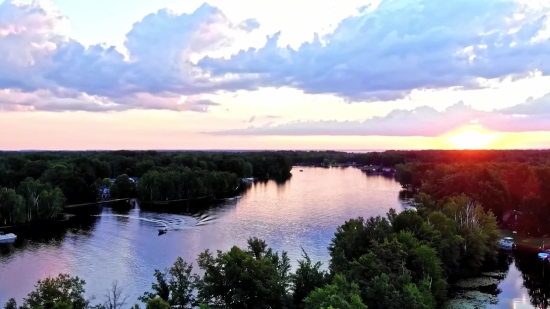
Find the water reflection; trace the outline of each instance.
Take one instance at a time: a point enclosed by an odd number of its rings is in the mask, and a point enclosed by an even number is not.
[[[403,209],[401,187],[393,178],[380,175],[368,175],[354,168],[315,168],[301,167],[303,172],[295,171],[293,177],[285,182],[261,181],[243,186],[242,198],[214,203],[183,203],[175,205],[149,206],[129,203],[84,209],[68,221],[47,229],[30,229],[15,232],[19,237],[13,246],[0,246],[0,306],[10,297],[20,300],[32,289],[37,280],[63,272],[79,276],[87,281],[87,295],[101,297],[112,280],[117,279],[130,293],[130,303],[134,302],[141,293],[150,288],[154,269],[169,267],[179,255],[187,261],[194,261],[199,253],[205,250],[226,250],[235,245],[244,246],[248,237],[260,237],[276,250],[287,250],[293,263],[302,256],[301,246],[305,249],[313,260],[327,262],[329,258],[327,248],[338,225],[351,218],[384,215],[390,208]],[[490,293],[499,293],[499,306],[490,308],[513,308],[509,305],[524,297],[526,302],[543,303],[548,292],[548,280],[541,278],[537,263],[527,256],[498,260],[509,269],[506,277]],[[158,236],[158,228],[166,225],[172,229],[165,234]],[[523,278],[526,282],[526,288],[521,287]]]
[[[525,253],[523,254],[517,254],[515,260],[517,269],[521,272],[521,277],[523,280],[523,285],[527,291],[530,302],[537,308],[549,308],[550,286],[550,270],[548,267],[548,262],[540,261],[534,252],[529,254]]]

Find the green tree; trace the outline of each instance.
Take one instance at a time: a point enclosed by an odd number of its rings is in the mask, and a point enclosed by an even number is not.
[[[171,267],[162,272],[155,270],[155,275],[157,282],[152,284],[152,292],[147,292],[139,298],[143,302],[147,302],[158,297],[168,303],[173,308],[182,309],[193,308],[196,306],[197,302],[193,292],[197,285],[199,278],[197,275],[192,274],[192,265],[187,263],[181,258],[179,257]]]
[[[198,262],[199,267],[205,271],[199,286],[199,300],[203,303],[217,307],[238,309],[287,308],[292,301],[287,289],[290,282],[289,270],[290,266],[285,252],[281,257],[265,246],[265,242],[250,238],[247,252],[235,246],[227,252],[218,251],[215,257],[207,250],[199,255]]]
[[[0,223],[4,225],[14,224],[18,223],[25,222],[26,217],[25,210],[25,201],[23,197],[17,194],[15,190],[11,189],[0,188]]]
[[[4,309],[17,309],[17,304],[14,298],[10,298],[6,304],[5,303]]]
[[[28,294],[27,298],[25,298],[21,309],[33,309],[37,308],[50,309],[56,308],[57,309],[65,308],[78,309],[87,309],[90,302],[84,297],[85,289],[84,290],[85,281],[67,274],[61,274],[54,278],[50,277],[45,279],[42,281],[39,280],[35,286],[35,290]]]
[[[307,254],[302,248],[303,254],[303,260],[298,261],[298,267],[295,273],[292,277],[293,297],[294,306],[299,309],[305,307],[304,300],[309,294],[317,288],[323,287],[327,282],[327,272],[320,270],[322,263],[320,262],[313,263]]]
[[[329,250],[331,258],[329,268],[332,273],[346,273],[349,261],[356,260],[365,254],[369,252],[373,241],[381,242],[390,235],[392,231],[392,227],[387,219],[379,216],[370,218],[365,221],[362,217],[355,219],[351,219],[347,221],[342,225],[338,227],[332,240],[329,246]]]
[[[457,197],[451,198],[444,208],[444,213],[455,221],[457,225],[459,234],[465,240],[462,244],[462,251],[461,266],[463,274],[470,274],[478,272],[486,258],[491,257],[493,252],[498,249],[498,240],[499,236],[497,228],[497,224],[495,216],[490,212],[485,212],[481,205],[474,202],[465,195],[462,195]]]
[[[152,298],[154,299],[149,299],[146,303],[146,309],[170,309],[170,304],[168,303],[164,300],[160,298]]]
[[[317,288],[313,291],[310,294],[305,300],[305,308],[310,309],[328,308],[349,309],[367,309],[367,306],[361,301],[359,287],[354,283],[348,283],[343,275],[336,274],[333,279],[332,283],[321,288]]]
[[[117,177],[115,181],[112,185],[110,189],[110,195],[114,198],[129,198],[134,197],[135,193],[135,185],[126,174],[124,174]]]

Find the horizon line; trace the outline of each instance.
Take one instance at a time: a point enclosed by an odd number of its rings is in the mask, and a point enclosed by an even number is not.
[[[128,151],[146,151],[169,152],[283,152],[287,151],[292,152],[301,152],[299,151],[308,152],[312,151],[319,152],[345,152],[350,153],[373,152],[402,151],[545,151],[550,150],[550,148],[520,148],[498,149],[438,149],[434,148],[418,149],[408,149],[404,148],[400,149],[321,149],[243,149],[126,149],[123,148],[119,149],[75,149],[71,150],[55,149],[30,149],[8,150],[0,150],[0,152],[105,152]]]

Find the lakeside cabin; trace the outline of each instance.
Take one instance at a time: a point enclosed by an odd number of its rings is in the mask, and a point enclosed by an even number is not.
[[[106,200],[110,199],[110,188],[106,186],[101,186],[100,189],[101,196],[101,200]],[[139,179],[138,177],[129,177],[129,180],[133,183],[137,183]],[[111,183],[112,185],[116,180],[116,178],[111,178],[109,179]]]

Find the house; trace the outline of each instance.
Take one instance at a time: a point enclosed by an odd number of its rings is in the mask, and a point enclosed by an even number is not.
[[[106,200],[106,199],[110,198],[110,189],[106,186],[101,186],[100,188],[101,198],[102,200]]]

